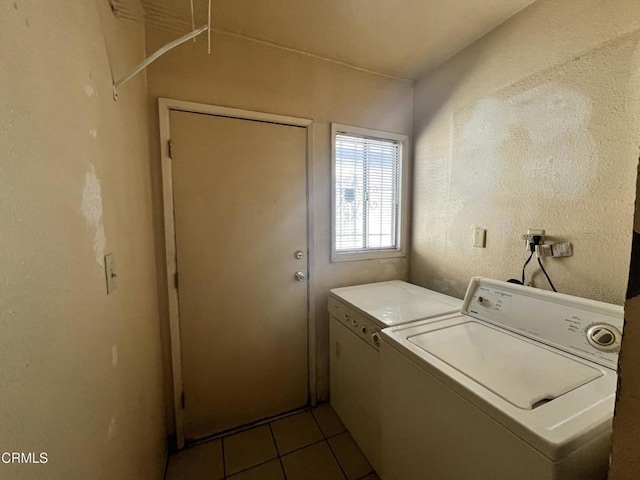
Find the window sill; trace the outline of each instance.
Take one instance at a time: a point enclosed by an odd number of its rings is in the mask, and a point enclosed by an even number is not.
[[[382,250],[362,251],[344,252],[342,253],[332,252],[331,262],[334,263],[338,262],[357,261],[367,260],[386,259],[407,257],[405,251],[393,249],[395,250]]]

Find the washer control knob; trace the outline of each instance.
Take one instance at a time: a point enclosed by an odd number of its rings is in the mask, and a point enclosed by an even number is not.
[[[361,328],[362,333],[366,335],[368,333],[368,329],[366,325],[363,325]]]
[[[371,336],[371,338],[374,344],[376,345],[380,345],[380,336],[379,332],[374,332]]]
[[[589,327],[587,331],[587,339],[590,344],[599,350],[606,351],[613,351],[619,349],[622,333],[615,327],[608,324],[596,324]]]
[[[358,322],[357,318],[353,318],[351,321],[352,325],[355,327],[357,327],[358,326]]]
[[[345,321],[349,321],[349,314],[347,313],[345,313],[344,316]]]
[[[488,300],[485,298],[481,296],[478,296],[477,299],[477,303],[481,305],[488,303]]]

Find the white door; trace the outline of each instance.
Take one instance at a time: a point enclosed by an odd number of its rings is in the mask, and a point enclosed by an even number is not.
[[[185,434],[187,440],[193,440],[304,406],[308,403],[307,306],[307,239],[306,174],[306,130],[302,127],[172,110],[170,114],[174,200],[179,291],[179,315],[182,346]]]

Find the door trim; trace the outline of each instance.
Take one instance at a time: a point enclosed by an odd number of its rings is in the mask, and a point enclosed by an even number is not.
[[[308,392],[310,404],[315,405],[317,397],[316,380],[316,344],[315,307],[312,295],[312,287],[314,267],[314,244],[313,173],[313,120],[272,114],[163,98],[158,98],[163,207],[165,242],[166,282],[169,310],[169,318],[173,387],[173,402],[176,430],[177,449],[181,449],[185,446],[184,415],[182,407],[182,395],[183,389],[181,336],[180,332],[178,291],[174,281],[177,270],[177,249],[176,245],[173,192],[172,161],[169,155],[170,125],[170,114],[171,110],[266,122],[291,126],[305,127],[306,133],[306,162],[307,250],[308,254],[307,265],[308,272],[307,283]]]

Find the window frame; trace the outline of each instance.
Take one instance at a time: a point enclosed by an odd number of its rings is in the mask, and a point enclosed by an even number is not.
[[[333,123],[331,127],[331,237],[331,261],[336,262],[405,257],[407,256],[409,187],[408,183],[409,161],[409,136],[407,135]],[[359,249],[340,252],[336,250],[336,137],[338,133],[377,140],[396,141],[399,145],[399,159],[400,163],[399,174],[399,210],[397,218],[397,248],[377,249]]]

